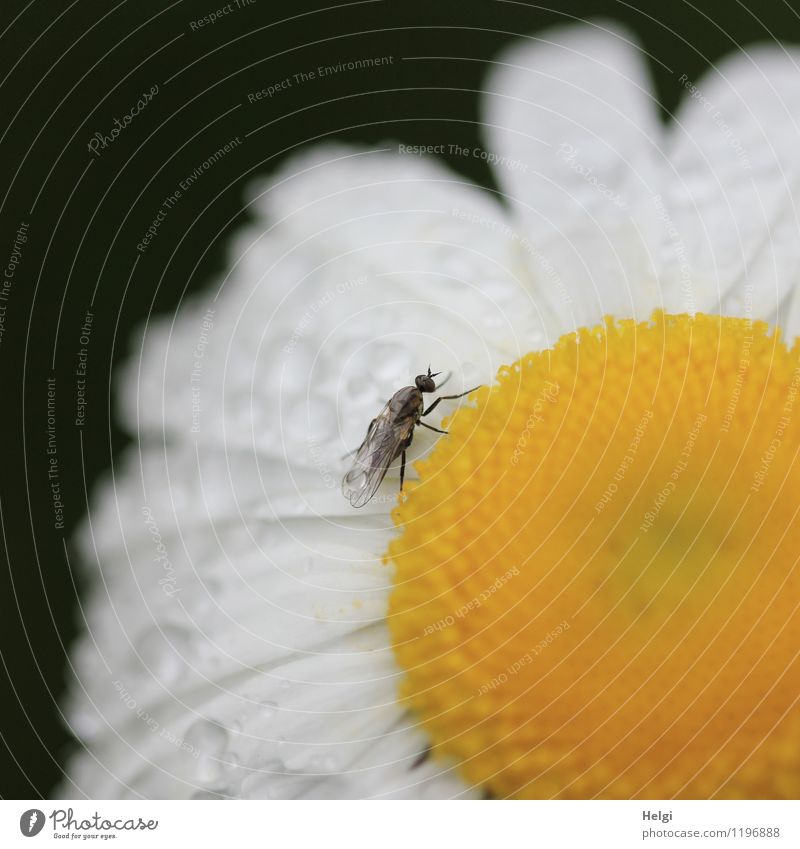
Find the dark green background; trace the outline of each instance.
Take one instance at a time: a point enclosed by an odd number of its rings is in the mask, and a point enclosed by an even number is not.
[[[70,744],[56,707],[64,681],[65,651],[78,627],[76,570],[67,560],[69,533],[85,510],[86,491],[127,440],[109,414],[109,376],[128,349],[130,330],[151,311],[173,311],[185,292],[198,289],[221,267],[227,235],[240,224],[241,189],[254,172],[269,173],[296,148],[327,136],[373,144],[391,138],[410,144],[454,142],[471,147],[479,143],[478,94],[487,61],[516,33],[528,33],[566,19],[603,15],[627,22],[654,58],[652,67],[665,118],[681,97],[680,75],[696,80],[707,65],[739,45],[765,39],[800,41],[799,4],[768,0],[745,4],[729,0],[698,2],[557,2],[558,12],[535,4],[489,0],[395,0],[298,6],[259,0],[196,33],[188,23],[214,10],[222,0],[33,2],[29,7],[4,0],[0,76],[14,66],[0,89],[3,139],[0,154],[4,201],[0,217],[0,259],[4,268],[20,221],[29,222],[29,238],[13,285],[0,356],[4,431],[2,442],[2,530],[11,581],[1,593],[2,659],[7,676],[0,698],[3,761],[0,765],[0,794],[7,798],[48,796]],[[269,124],[209,170],[172,211],[131,277],[136,244],[166,196],[186,174],[232,137]],[[393,65],[366,71],[351,71],[291,88],[270,100],[248,105],[246,93],[316,65],[393,54]],[[47,475],[46,378],[54,373],[58,382],[57,440],[66,513],[66,531],[54,530]],[[88,413],[82,441],[73,421],[75,367],[81,324],[97,287],[89,362]],[[161,87],[157,97],[97,160],[85,146],[95,130],[105,132],[153,83]],[[477,159],[457,157],[449,165],[479,183],[490,185],[489,168]],[[443,58],[400,61],[415,56]]]

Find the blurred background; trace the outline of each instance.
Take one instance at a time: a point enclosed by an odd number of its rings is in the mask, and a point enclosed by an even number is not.
[[[637,33],[651,59],[651,69],[666,120],[684,90],[679,78],[699,79],[704,68],[738,46],[762,40],[800,41],[800,3],[772,0],[746,4],[724,0],[667,3],[558,0],[557,7],[507,0],[358,0],[349,3],[279,4],[264,0],[185,0],[176,2],[75,0],[61,4],[5,0],[0,21],[3,191],[0,212],[0,256],[5,273],[0,282],[0,367],[4,425],[0,517],[8,580],[0,622],[2,661],[0,795],[5,798],[48,797],[71,745],[59,711],[69,645],[81,623],[77,600],[82,589],[70,543],[71,532],[86,510],[87,493],[127,440],[112,412],[114,367],[129,353],[131,330],[150,314],[169,312],[223,268],[227,236],[242,223],[242,189],[255,174],[269,174],[298,148],[325,139],[371,143],[438,144],[444,139],[469,147],[480,144],[479,94],[486,65],[507,40],[573,19],[602,16],[622,21]],[[237,136],[241,141],[179,197],[144,252],[137,248],[160,207],[195,167]],[[447,162],[457,173],[491,188],[490,167],[478,158],[454,156]],[[379,66],[297,78],[320,65],[336,66],[367,57],[392,57]],[[142,97],[148,102],[128,123],[125,117]]]

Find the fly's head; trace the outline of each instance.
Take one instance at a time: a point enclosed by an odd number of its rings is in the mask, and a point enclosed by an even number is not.
[[[431,373],[430,366],[428,366],[427,375],[418,375],[415,379],[415,385],[421,392],[430,393],[435,391],[436,387],[434,379],[439,373]]]

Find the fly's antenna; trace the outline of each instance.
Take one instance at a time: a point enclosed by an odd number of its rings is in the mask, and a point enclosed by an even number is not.
[[[452,376],[452,371],[451,371],[449,372],[448,372],[445,378],[437,384],[437,390],[442,388],[450,379]],[[441,373],[437,373],[437,375],[442,373],[440,372]]]

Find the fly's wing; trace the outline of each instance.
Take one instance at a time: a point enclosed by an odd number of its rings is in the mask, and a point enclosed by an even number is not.
[[[374,495],[382,481],[390,464],[398,455],[414,424],[414,420],[410,417],[399,422],[391,415],[387,404],[369,427],[366,438],[358,450],[351,467],[343,479],[342,488],[343,494],[355,509],[364,506]]]

